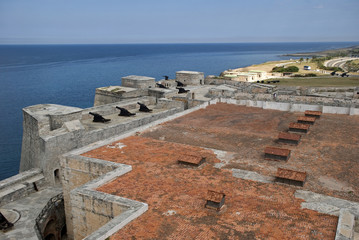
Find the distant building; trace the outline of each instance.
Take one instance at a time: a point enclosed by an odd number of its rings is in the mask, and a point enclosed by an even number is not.
[[[258,73],[254,72],[225,72],[224,78],[228,80],[238,81],[247,82],[254,82],[258,80]]]
[[[249,73],[252,73],[257,74],[258,80],[261,80],[266,79],[267,75],[267,72],[266,71],[256,70],[250,70]]]
[[[186,85],[203,85],[204,83],[204,74],[203,72],[189,71],[177,71],[176,74],[176,80]]]

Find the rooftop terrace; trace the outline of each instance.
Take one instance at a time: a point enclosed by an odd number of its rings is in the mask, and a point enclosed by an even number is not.
[[[160,125],[138,134],[85,153],[84,156],[131,165],[132,171],[102,186],[96,190],[147,203],[148,211],[113,235],[112,239],[209,239],[334,239],[338,218],[336,217],[301,208],[302,199],[296,198],[294,193],[298,188],[343,199],[359,201],[358,158],[359,153],[358,144],[359,117],[338,115],[324,114],[315,123],[296,146],[285,145],[291,152],[291,158],[286,162],[264,160],[264,150],[266,146],[282,146],[277,140],[278,133],[287,131],[290,123],[304,114],[254,108],[225,104],[216,104]],[[306,181],[303,188],[279,183],[265,183],[237,178],[232,172],[233,168],[254,171],[265,176],[275,176],[279,167],[307,173]],[[208,189],[223,192],[226,196],[224,207],[219,212],[205,207]],[[177,163],[186,155],[200,158],[205,156],[206,160],[201,166],[192,166]]]

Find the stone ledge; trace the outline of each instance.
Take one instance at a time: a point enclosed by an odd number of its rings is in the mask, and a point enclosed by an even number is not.
[[[22,198],[27,196],[37,191],[45,185],[45,179],[40,169],[31,169],[31,170],[23,172],[0,182],[0,206],[1,206],[10,202],[15,201]]]
[[[220,98],[218,102],[228,103],[247,106],[250,107],[257,107],[265,109],[270,109],[275,110],[295,112],[303,112],[306,110],[322,111],[324,113],[338,114],[353,115],[359,115],[359,108],[353,107],[354,106],[348,107],[344,107],[328,106],[326,105],[313,103],[313,104],[285,102],[276,101],[256,100],[241,99],[239,98],[235,99],[229,98]]]
[[[0,182],[0,191],[3,189],[15,184],[23,181],[36,175],[41,173],[42,172],[41,169],[37,168],[34,168],[27,171],[22,172],[18,174],[8,178],[1,181]]]
[[[353,239],[354,235],[354,232],[355,216],[346,209],[341,209],[340,211],[337,229],[335,240],[349,240]]]
[[[71,214],[74,220],[73,225],[77,227],[74,228],[74,235],[75,239],[85,237],[85,239],[105,239],[113,234],[146,211],[148,208],[147,204],[117,196],[97,191],[95,189],[104,184],[132,170],[132,166],[112,162],[75,155],[68,154],[62,163],[66,171],[71,171],[72,169],[67,164],[69,160],[83,162],[83,165],[93,166],[92,171],[89,167],[88,173],[93,173],[93,169],[97,168],[102,168],[107,172],[93,180],[86,183],[74,189],[70,193],[70,199],[72,207]],[[99,225],[105,223],[94,232],[87,236],[88,231],[91,231],[90,227],[85,230],[81,229],[82,224],[83,225],[99,224],[94,222],[94,219],[103,219]]]
[[[294,197],[302,199],[306,201],[301,204],[302,208],[305,208],[320,212],[321,213],[337,216],[340,216],[340,209],[346,209],[356,216],[359,216],[359,203],[338,198],[328,196],[308,191],[302,190],[297,190]]]

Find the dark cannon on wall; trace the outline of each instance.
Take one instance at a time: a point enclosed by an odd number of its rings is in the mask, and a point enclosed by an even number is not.
[[[160,88],[168,89],[167,88],[167,87],[162,84],[158,83],[155,84]]]
[[[140,105],[140,107],[139,111],[144,112],[152,112],[152,109],[149,109],[145,104],[138,102],[136,103]]]
[[[89,112],[89,114],[94,116],[93,121],[94,122],[100,122],[104,123],[112,120],[110,119],[105,119],[102,115],[95,113]]]
[[[186,93],[190,91],[191,90],[185,90],[184,88],[178,87],[176,88],[180,91],[178,91],[179,94],[184,93]]]
[[[127,110],[127,109],[120,107],[116,106],[116,108],[120,110],[120,113],[117,115],[122,116],[127,116],[127,117],[136,115],[136,113],[132,113]]]
[[[179,81],[174,81],[177,83],[177,87],[183,87],[185,85],[183,83]]]
[[[6,219],[0,211],[0,230],[5,230],[10,228],[13,227],[13,224]]]
[[[166,75],[162,77],[166,78],[164,79],[167,80],[169,79],[169,76]]]

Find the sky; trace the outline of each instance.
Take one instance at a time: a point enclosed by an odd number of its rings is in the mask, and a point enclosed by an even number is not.
[[[359,41],[359,0],[208,0],[60,0],[0,0],[0,44],[105,44],[128,43],[203,43],[246,42],[324,42]]]

